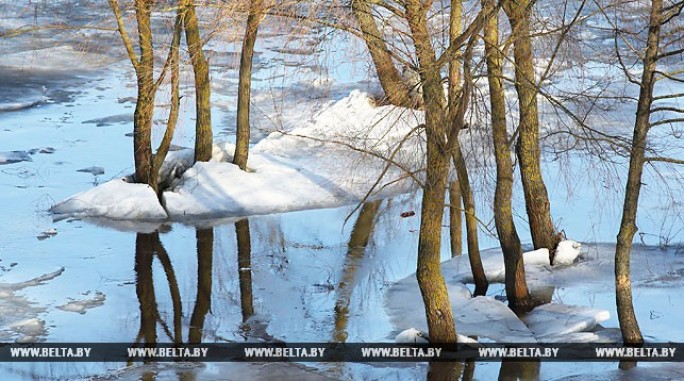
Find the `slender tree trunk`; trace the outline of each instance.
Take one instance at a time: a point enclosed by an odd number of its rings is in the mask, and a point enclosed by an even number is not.
[[[212,275],[213,249],[214,235],[213,228],[207,228],[196,230],[198,266],[197,293],[195,304],[190,321],[189,336],[189,343],[194,344],[201,343],[203,334],[203,329],[207,313],[210,309],[211,305]]]
[[[353,0],[351,3],[353,13],[362,32],[363,38],[368,48],[377,73],[380,84],[385,92],[386,100],[391,104],[404,107],[413,107],[414,105],[409,94],[409,90],[403,81],[401,75],[395,66],[392,57],[385,41],[383,33],[379,29],[372,14],[371,2],[367,0]]]
[[[615,261],[616,302],[620,326],[624,343],[628,345],[643,345],[643,340],[634,311],[632,296],[630,270],[630,255],[634,236],[637,231],[636,220],[643,170],[645,162],[645,152],[648,132],[650,128],[651,105],[653,101],[653,92],[660,35],[662,12],[663,5],[662,0],[653,0],[651,7],[647,45],[643,61],[643,70],[630,155],[630,159],[621,224],[617,238]]]
[[[463,215],[461,198],[462,196],[458,177],[449,183],[449,194],[450,238],[450,244],[452,257],[458,256],[462,254],[462,216]],[[462,66],[458,57],[450,60],[449,67],[448,108],[451,115],[458,109],[458,98],[461,91],[461,74]],[[452,0],[450,7],[450,37],[460,34],[462,29],[462,0]]]
[[[149,184],[157,192],[156,176],[152,172],[153,167],[151,141],[152,126],[155,95],[153,79],[154,65],[154,58],[150,20],[151,14],[150,2],[145,0],[137,0],[135,2],[140,54],[140,59],[137,69],[138,96],[134,116],[134,153],[136,182]]]
[[[465,116],[469,103],[471,79],[469,62],[471,58],[474,42],[471,38],[461,62],[456,57],[450,60],[449,65],[448,117],[450,122],[450,128],[448,140],[452,161],[457,173],[458,182],[465,212],[468,252],[469,259],[475,284],[475,295],[485,295],[488,287],[488,283],[481,260],[478,239],[478,224],[476,216],[474,197],[470,185],[469,175],[465,159],[462,154],[459,141],[459,132],[465,128]],[[461,0],[452,0],[450,15],[450,39],[455,40],[462,32],[462,5]],[[462,86],[460,71],[463,70],[464,78]]]
[[[249,220],[245,218],[235,222],[235,228],[238,252],[238,272],[242,318],[244,324],[254,313],[252,279],[251,256],[251,238],[249,224]]]
[[[427,27],[427,7],[417,0],[405,0],[407,18],[420,66],[419,72],[423,86],[427,142],[427,168],[425,185],[423,191],[418,253],[417,278],[424,302],[429,332],[432,341],[438,343],[456,343],[456,332],[450,302],[440,263],[442,222],[449,164],[449,148],[446,136],[447,132],[446,107],[439,69],[436,64],[435,53],[431,45],[431,36]]]
[[[463,212],[460,187],[458,179],[457,179],[449,183],[449,206],[450,248],[452,257],[456,257],[462,255],[463,244],[462,241],[462,216]]]
[[[497,232],[504,256],[506,293],[512,309],[521,311],[527,309],[532,304],[526,282],[522,256],[522,250],[520,240],[515,227],[512,210],[513,168],[506,124],[505,97],[503,83],[503,55],[499,48],[498,18],[496,13],[486,21],[484,29],[485,53],[487,65],[487,72],[492,120],[492,131],[495,154],[497,174],[494,202],[494,215]],[[496,6],[495,0],[482,0],[483,8],[491,10]]]
[[[374,226],[376,217],[381,201],[376,201],[364,203],[353,227],[348,244],[348,249],[341,280],[337,286],[337,298],[334,309],[335,323],[335,329],[333,333],[333,340],[336,342],[345,342],[348,336],[347,329],[349,314],[349,306],[351,302],[352,292],[356,284],[355,281],[357,270],[363,260]]]
[[[258,28],[262,18],[263,8],[263,0],[252,0],[250,4],[249,12],[245,34],[243,42],[242,49],[239,73],[238,93],[236,145],[233,163],[243,170],[247,170],[247,165],[250,137],[250,109],[251,79],[254,49],[258,32]]]
[[[184,22],[186,39],[194,73],[196,94],[196,123],[195,152],[194,161],[207,161],[211,159],[213,147],[213,136],[211,122],[211,85],[209,77],[209,66],[202,49],[203,45],[199,30],[199,24],[193,0],[185,0],[185,11]]]
[[[547,190],[541,173],[541,155],[539,141],[539,132],[537,90],[535,81],[530,22],[530,18],[534,1],[528,0],[515,1],[511,0],[504,0],[503,6],[510,22],[514,37],[515,85],[519,101],[519,137],[516,149],[520,163],[520,169],[527,211],[532,238],[535,249],[548,248],[553,263],[553,254],[557,245],[560,241],[560,235],[556,232],[552,221]]]

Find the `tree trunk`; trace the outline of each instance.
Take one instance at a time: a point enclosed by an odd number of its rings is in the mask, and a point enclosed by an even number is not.
[[[249,12],[245,34],[243,42],[242,49],[239,73],[237,117],[236,145],[233,163],[243,170],[246,170],[247,165],[250,137],[250,108],[251,80],[254,49],[257,37],[259,25],[261,21],[263,9],[263,0],[252,0],[250,4]]]
[[[456,257],[462,255],[463,244],[462,241],[462,214],[463,214],[460,185],[458,179],[449,183],[449,206],[450,248],[452,257]]]
[[[436,64],[435,53],[431,45],[431,36],[427,27],[426,6],[417,0],[405,0],[407,19],[415,47],[420,67],[419,73],[423,84],[427,142],[427,162],[426,179],[422,197],[422,204],[418,251],[417,278],[423,299],[429,331],[432,342],[439,343],[456,343],[456,332],[447,289],[441,270],[440,262],[442,222],[449,164],[449,149],[446,137],[447,132],[446,107],[439,69]]]
[[[202,343],[203,329],[207,313],[210,309],[211,305],[212,277],[213,247],[214,237],[213,228],[208,228],[204,229],[197,229],[196,233],[198,265],[197,294],[193,311],[191,316],[188,340],[190,344]]]
[[[653,100],[653,90],[655,83],[654,73],[656,68],[661,26],[662,0],[653,0],[651,7],[647,45],[643,61],[643,70],[630,155],[630,159],[621,224],[617,238],[615,261],[616,302],[619,322],[624,343],[628,345],[643,345],[643,340],[634,311],[632,297],[630,270],[630,255],[634,236],[637,231],[636,218],[643,171],[645,160],[646,139],[650,126],[651,105]]]
[[[556,233],[551,216],[548,195],[543,179],[541,169],[541,157],[539,141],[539,132],[537,92],[535,80],[530,22],[533,1],[527,0],[514,1],[506,0],[502,4],[510,22],[514,39],[515,85],[519,101],[519,137],[516,149],[520,163],[520,169],[530,229],[535,249],[548,248],[550,253],[550,259],[553,264],[553,254],[557,245],[560,241],[560,236]]]
[[[449,183],[449,194],[450,238],[450,244],[452,257],[458,256],[462,254],[462,216],[463,212],[462,207],[459,178]],[[458,108],[458,98],[461,91],[461,74],[462,66],[458,58],[450,60],[449,68],[448,107],[451,114]],[[450,38],[461,33],[462,27],[462,0],[452,0],[450,8]]]
[[[211,122],[211,85],[209,77],[209,65],[203,54],[203,46],[199,30],[198,20],[193,0],[185,0],[185,11],[184,22],[186,39],[194,73],[196,96],[196,121],[195,154],[194,159],[196,162],[201,161],[207,161],[211,159],[213,147],[213,138]]]
[[[386,100],[391,104],[404,107],[413,107],[414,105],[409,94],[409,90],[403,81],[401,75],[395,66],[389,51],[382,32],[380,31],[372,14],[371,3],[367,0],[353,0],[351,3],[353,13],[362,32],[362,35],[370,53],[381,86],[385,92]]]
[[[249,224],[249,220],[245,218],[235,222],[235,229],[237,242],[238,260],[238,271],[242,319],[244,324],[254,313],[252,279],[251,256],[251,238]]]
[[[448,117],[450,122],[448,141],[452,161],[456,170],[465,213],[468,251],[469,260],[475,284],[475,296],[485,295],[488,287],[488,283],[481,260],[478,239],[478,222],[476,217],[474,197],[470,185],[468,169],[460,148],[459,137],[459,132],[465,128],[465,116],[469,103],[471,79],[469,62],[472,56],[474,40],[470,40],[461,64],[457,56],[450,60],[449,65]],[[461,0],[452,0],[450,15],[450,41],[455,39],[462,34],[462,5]],[[463,70],[463,83],[461,86],[461,70]]]
[[[499,49],[498,16],[495,14],[485,22],[484,33],[485,51],[492,120],[492,131],[495,154],[497,174],[494,202],[494,215],[497,232],[504,256],[506,293],[510,305],[513,310],[523,311],[531,306],[531,300],[526,282],[522,256],[522,250],[520,240],[515,227],[512,210],[513,168],[506,124],[505,97],[503,83],[503,55]],[[493,10],[495,6],[495,0],[482,0],[483,9]]]
[[[135,178],[136,182],[148,184],[157,192],[157,176],[152,173],[153,162],[152,157],[151,139],[155,94],[153,81],[154,59],[150,21],[151,12],[150,2],[143,0],[137,0],[135,2],[140,54],[140,60],[136,70],[138,90],[138,96],[134,116],[134,146]]]

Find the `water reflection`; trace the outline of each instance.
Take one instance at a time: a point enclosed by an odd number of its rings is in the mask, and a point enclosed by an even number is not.
[[[500,381],[538,381],[540,378],[541,362],[530,362],[508,361],[502,361],[498,379]]]
[[[136,339],[136,343],[143,343],[148,346],[159,342],[158,333],[159,326],[171,342],[178,343],[183,343],[182,322],[182,302],[181,295],[176,274],[169,256],[159,237],[159,232],[152,233],[138,233],[136,237],[135,256],[136,293],[139,304],[140,316],[140,327]],[[197,278],[197,294],[190,322],[188,337],[188,343],[201,343],[204,323],[211,304],[213,249],[213,228],[196,230],[198,271]],[[164,271],[169,290],[173,309],[173,329],[168,324],[160,315],[155,291],[153,265],[156,256]]]
[[[197,247],[198,272],[197,277],[197,294],[193,312],[191,318],[189,332],[189,343],[194,344],[201,343],[206,316],[211,306],[212,274],[213,253],[214,239],[214,231],[212,227],[205,229],[197,229],[196,233]]]
[[[254,314],[254,309],[252,283],[251,250],[251,239],[248,219],[243,219],[235,222],[235,229],[237,242],[238,260],[238,269],[240,296],[242,317],[243,324],[246,324],[248,319]]]
[[[356,272],[365,254],[376,219],[376,217],[381,201],[365,202],[354,224],[347,247],[348,248],[343,269],[343,273],[337,287],[337,298],[334,309],[335,325],[333,336],[333,341],[338,342],[345,342],[348,336],[347,328],[349,316],[349,308],[355,281]]]

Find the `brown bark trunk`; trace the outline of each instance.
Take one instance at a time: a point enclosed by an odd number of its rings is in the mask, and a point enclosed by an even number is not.
[[[211,122],[211,85],[209,77],[209,68],[208,63],[203,53],[203,46],[199,30],[199,24],[193,0],[186,0],[184,22],[186,39],[194,73],[196,94],[196,123],[195,152],[194,161],[207,161],[211,159],[213,147],[213,138]]]
[[[465,128],[465,116],[469,103],[471,79],[469,62],[471,58],[474,40],[470,39],[461,63],[456,56],[449,63],[449,83],[448,116],[450,123],[450,129],[448,139],[452,162],[456,170],[465,213],[468,254],[475,285],[475,296],[486,295],[488,284],[480,256],[478,234],[478,222],[476,217],[474,197],[470,185],[469,176],[466,162],[461,152],[459,140],[459,132]],[[455,40],[461,33],[462,4],[460,0],[452,0],[450,15],[450,40]],[[461,84],[460,70],[463,70],[463,84]]]
[[[413,107],[414,105],[409,94],[409,90],[403,81],[401,75],[395,66],[392,57],[385,41],[384,36],[378,27],[372,13],[371,3],[367,0],[354,0],[351,3],[353,13],[362,32],[363,38],[368,48],[381,86],[385,92],[386,100],[391,104],[404,107]]]
[[[624,343],[628,345],[643,345],[643,340],[633,307],[630,271],[630,255],[634,236],[637,231],[636,218],[644,164],[647,135],[650,127],[650,117],[655,81],[654,75],[656,68],[661,26],[662,0],[652,0],[646,51],[644,55],[642,76],[636,114],[625,195],[621,224],[617,238],[615,261],[616,302],[619,322]]]
[[[530,18],[533,2],[529,0],[514,1],[506,0],[502,4],[510,22],[514,39],[515,85],[519,101],[519,137],[516,149],[520,163],[520,169],[529,222],[533,243],[535,249],[548,248],[553,263],[553,254],[557,245],[560,241],[560,237],[555,230],[551,216],[548,194],[541,172],[541,155],[539,143],[539,132],[537,90],[535,80],[531,37]]]
[[[250,137],[250,105],[251,83],[252,68],[254,49],[258,33],[258,28],[261,21],[263,9],[263,0],[251,0],[245,35],[243,42],[242,49],[239,73],[237,117],[236,145],[233,163],[243,170],[247,170],[247,165]]]
[[[522,250],[520,240],[516,230],[512,212],[513,166],[506,124],[505,98],[503,84],[503,55],[499,49],[498,24],[498,18],[496,14],[486,21],[484,29],[485,53],[487,65],[487,72],[492,120],[492,131],[496,162],[497,174],[494,202],[494,215],[497,232],[504,256],[506,292],[511,309],[522,311],[526,309],[531,305],[531,300],[527,286],[522,258]],[[494,0],[482,0],[483,8],[492,10],[496,6]]]
[[[235,229],[237,242],[238,262],[238,271],[242,319],[244,324],[254,313],[252,279],[251,256],[251,238],[248,218],[235,222]]]
[[[463,212],[460,185],[458,180],[454,180],[449,183],[449,206],[450,248],[452,257],[456,257],[462,255],[463,244],[462,241],[462,216]]]
[[[450,302],[440,263],[442,222],[449,164],[449,149],[446,137],[447,132],[446,107],[439,69],[436,64],[435,53],[431,45],[430,34],[427,27],[426,6],[416,0],[407,0],[405,4],[407,17],[420,67],[419,71],[423,85],[427,142],[427,162],[426,181],[423,191],[418,253],[417,278],[423,299],[429,331],[432,342],[439,343],[456,343],[456,332]]]
[[[143,0],[136,0],[135,4],[140,52],[140,59],[137,71],[138,96],[134,116],[134,154],[136,182],[149,184],[157,192],[156,177],[152,172],[153,167],[151,143],[151,136],[155,96],[153,80],[154,64],[152,37],[150,22],[151,13],[150,2]]]
[[[459,178],[449,183],[449,194],[450,236],[450,244],[452,257],[461,255],[463,246],[462,241],[462,214],[463,214],[461,197],[462,197],[459,181]],[[458,59],[452,59],[449,64],[448,110],[451,115],[457,110],[458,106],[459,93],[461,92],[461,74],[462,66]],[[450,8],[450,24],[449,29],[451,38],[460,34],[462,29],[462,0],[452,0]]]
[[[196,230],[198,266],[197,293],[195,304],[191,317],[188,339],[189,343],[194,344],[201,343],[203,334],[203,329],[207,313],[210,309],[211,305],[212,275],[213,249],[214,235],[213,228],[207,228]]]

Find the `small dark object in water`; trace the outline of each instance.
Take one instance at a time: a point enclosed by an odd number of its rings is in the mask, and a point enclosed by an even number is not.
[[[405,218],[415,216],[416,213],[413,211],[407,211],[409,212],[404,212],[400,214],[400,217]]]

